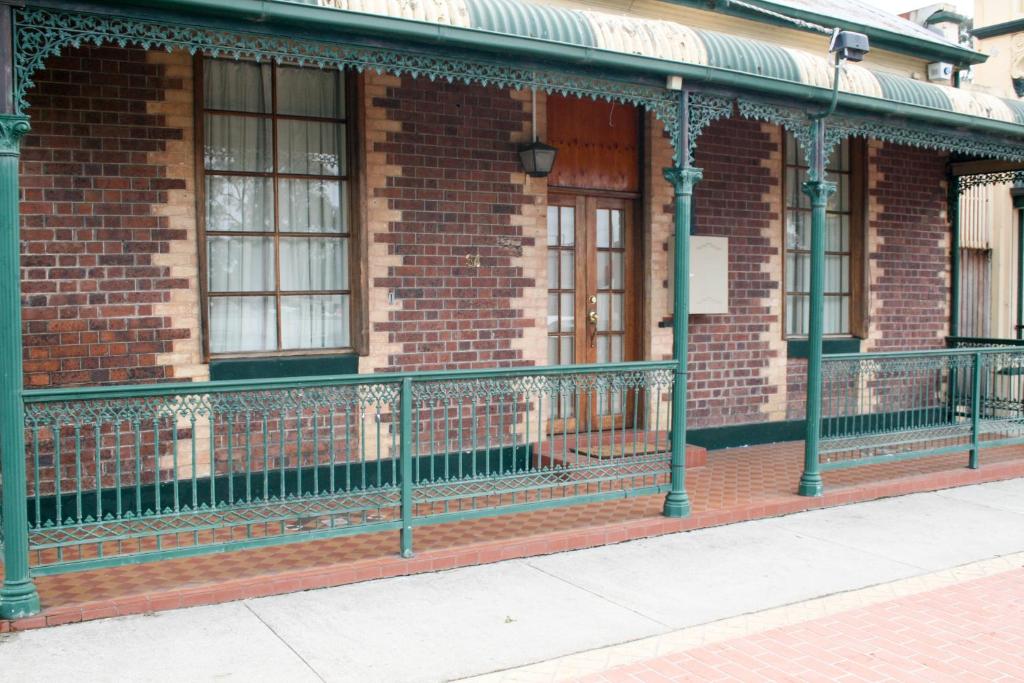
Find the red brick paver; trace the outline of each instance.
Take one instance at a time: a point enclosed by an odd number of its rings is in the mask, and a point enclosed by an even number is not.
[[[802,466],[802,442],[711,451],[707,465],[688,471],[687,485],[694,513],[683,520],[661,517],[662,496],[650,496],[416,528],[414,535],[416,556],[410,560],[398,557],[398,533],[386,532],[303,542],[264,548],[40,577],[36,580],[44,610],[41,615],[11,622],[0,620],[0,632],[255,597],[551,553],[897,495],[1024,476],[1024,447],[1009,447],[983,452],[981,469],[966,469],[966,453],[864,467],[825,473],[825,496],[807,499],[794,494]]]
[[[925,681],[929,682],[1024,681],[1024,569],[1019,569],[832,615],[619,667],[580,680],[590,683],[615,683],[705,681],[841,681],[853,683],[867,681]]]

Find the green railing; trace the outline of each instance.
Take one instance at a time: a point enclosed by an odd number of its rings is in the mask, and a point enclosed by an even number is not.
[[[946,339],[948,348],[964,349],[962,348],[987,348],[1010,347],[1024,347],[1024,340],[1008,338],[966,337],[947,337]]]
[[[476,517],[668,491],[670,455],[668,432],[674,366],[671,361],[621,364],[275,380],[126,386],[25,392],[27,482],[5,482],[6,495],[26,495],[31,571],[40,574],[347,534],[399,530],[401,553],[411,555],[413,527]]]
[[[1011,345],[996,348],[972,345],[978,340],[966,340],[965,348],[901,353],[839,354],[824,357],[821,435],[819,442],[819,464],[821,471],[935,455],[967,452],[969,467],[978,467],[980,449],[1024,443],[1024,348]]]

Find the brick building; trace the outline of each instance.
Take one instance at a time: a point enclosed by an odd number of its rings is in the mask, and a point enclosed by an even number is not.
[[[951,216],[960,175],[1002,172],[1024,164],[1024,104],[921,81],[930,61],[976,64],[986,57],[855,2],[835,16],[822,16],[804,2],[787,2],[799,23],[782,24],[743,5],[713,11],[700,2],[595,3],[567,1],[519,10],[496,0],[245,2],[217,10],[189,0],[155,3],[28,3],[2,16],[17,65],[4,127],[21,199],[8,227],[20,234],[20,336],[12,331],[7,392],[17,405],[2,418],[25,423],[24,435],[6,434],[4,468],[6,533],[12,561],[41,572],[109,565],[140,554],[158,557],[360,531],[399,529],[409,552],[413,525],[526,505],[670,491],[667,513],[686,514],[681,441],[708,448],[804,439],[808,405],[818,407],[827,437],[836,417],[885,415],[886,391],[916,392],[921,416],[947,405],[941,427],[963,427],[954,377],[921,375],[885,389],[879,376],[846,378],[859,393],[853,409],[835,409],[836,392],[808,401],[808,358],[825,353],[919,352],[946,349],[957,293],[951,285]],[[865,29],[873,45],[867,61],[843,66],[824,176],[816,178],[812,114],[828,107],[832,75],[827,38],[806,30],[808,23]],[[550,174],[525,173],[520,151],[535,139],[558,149]],[[8,571],[7,617],[32,602],[28,574]],[[934,434],[917,451],[885,441],[857,458],[928,454]],[[702,169],[701,183],[666,182],[663,169]],[[693,277],[676,278],[681,242],[692,243]],[[815,204],[803,183],[836,183]],[[687,336],[686,354],[673,362],[673,340]]]

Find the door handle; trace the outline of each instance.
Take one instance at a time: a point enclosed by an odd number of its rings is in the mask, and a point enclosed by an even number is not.
[[[596,325],[598,321],[598,314],[594,309],[588,313],[588,320],[591,324]]]

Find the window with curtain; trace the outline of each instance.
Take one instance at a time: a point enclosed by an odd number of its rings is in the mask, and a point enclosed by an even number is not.
[[[203,61],[202,107],[208,348],[210,355],[346,348],[351,347],[348,182],[345,74],[340,71],[209,59]]]
[[[834,336],[859,335],[860,315],[862,215],[861,145],[847,140],[835,148],[827,168],[827,179],[837,184],[837,190],[830,198],[827,208],[826,229],[824,334]],[[811,206],[809,197],[802,191],[802,184],[807,180],[808,172],[803,151],[794,137],[786,131],[784,164],[785,228],[785,330],[787,337],[802,337],[808,335],[809,315]]]

